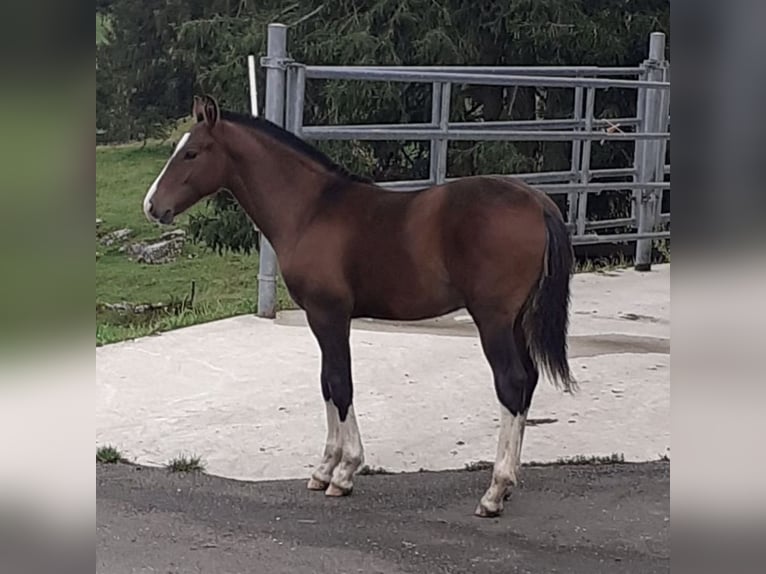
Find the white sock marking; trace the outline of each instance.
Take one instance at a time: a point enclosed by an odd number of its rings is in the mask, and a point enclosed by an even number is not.
[[[339,423],[339,430],[342,452],[340,463],[335,467],[332,478],[332,482],[337,486],[343,489],[351,489],[353,482],[353,475],[356,471],[363,463],[364,458],[362,441],[354,411],[353,404],[349,409],[345,421]]]
[[[327,436],[322,461],[312,476],[320,482],[329,483],[334,469],[337,465],[341,458],[342,447],[340,435],[340,422],[337,407],[330,401],[326,401]]]
[[[171,161],[180,151],[185,146],[191,134],[187,132],[183,134],[174,151],[155,180],[151,185],[144,199],[143,206],[144,213],[150,222],[156,222],[159,221],[150,214],[151,200],[157,190],[159,182],[165,173]]]
[[[521,458],[521,452],[527,412],[520,413],[515,416],[505,407],[501,406],[500,430],[499,434],[497,452],[491,484],[481,501],[482,505],[489,510],[495,511],[502,507],[503,499],[509,486],[517,484]]]

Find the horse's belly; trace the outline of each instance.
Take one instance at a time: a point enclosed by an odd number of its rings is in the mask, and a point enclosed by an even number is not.
[[[360,282],[354,294],[354,316],[393,320],[417,320],[439,316],[458,309],[462,306],[461,296],[444,281],[433,280],[424,282],[422,278],[414,278],[403,275],[397,277],[392,275],[386,280],[380,281]]]

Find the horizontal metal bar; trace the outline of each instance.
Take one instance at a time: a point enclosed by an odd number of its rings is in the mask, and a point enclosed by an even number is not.
[[[319,79],[355,80],[426,83],[443,82],[483,85],[510,85],[573,88],[577,86],[599,88],[637,88],[670,89],[670,82],[577,77],[519,75],[418,71],[402,71],[360,67],[361,68],[306,66],[306,78]]]
[[[643,69],[639,67],[608,67],[586,66],[454,66],[308,66],[315,74],[330,73],[340,69],[349,70],[361,73],[371,70],[402,72],[419,72],[489,74],[515,74],[549,76],[601,76],[605,75],[622,76],[638,76]]]
[[[480,127],[482,129],[514,128],[519,129],[533,128],[552,129],[572,129],[585,127],[585,119],[558,118],[556,119],[530,120],[496,121],[478,122],[453,122],[448,125],[448,129],[468,129]],[[607,128],[613,126],[625,127],[641,125],[639,118],[626,118],[593,119],[593,128]],[[418,125],[427,125],[425,124],[415,124]]]
[[[398,180],[400,181],[376,182],[376,185],[392,191],[412,191],[429,187],[435,185],[434,180]]]
[[[573,171],[559,171],[557,172],[536,172],[513,174],[492,174],[493,176],[500,177],[514,177],[530,184],[551,183],[562,183],[570,181],[573,175]]]
[[[497,174],[501,176],[509,176],[521,179],[527,182],[550,183],[564,183],[569,182],[573,177],[577,177],[578,173],[572,169],[567,171],[547,172],[537,172],[513,174]],[[631,177],[636,171],[632,168],[610,168],[589,171],[591,179],[595,179],[619,177]]]
[[[471,129],[463,129],[444,132],[439,129],[431,127],[417,128],[371,128],[367,126],[304,126],[300,135],[306,139],[317,140],[411,141],[420,141],[441,138],[454,141],[563,141],[586,140],[596,141],[607,140],[635,141],[642,140],[657,140],[670,139],[670,133],[662,132],[608,133],[604,131],[538,131],[495,129],[491,130]]]
[[[599,220],[586,223],[586,229],[603,229],[619,227],[637,227],[638,222],[636,218],[632,218],[622,218],[607,220]],[[670,221],[670,214],[666,214],[660,217],[660,222],[665,223]]]
[[[581,119],[558,118],[560,119],[498,121],[476,122],[452,122],[447,125],[447,130],[484,129],[532,129],[536,128],[545,129],[572,129],[585,127],[585,121]],[[389,130],[413,130],[434,129],[434,125],[430,123],[410,123],[406,124],[358,124],[323,126],[305,126],[309,128],[326,127],[341,129],[345,128],[354,129]],[[637,126],[641,123],[638,118],[614,118],[612,119],[598,119],[593,121],[593,126],[597,128],[607,128],[614,125],[622,127]]]
[[[599,183],[589,182],[587,183],[544,183],[537,185],[539,189],[550,194],[570,192],[585,193],[598,193],[609,190],[620,191],[626,190],[643,189],[665,190],[670,189],[670,182],[649,182],[645,183],[635,182],[605,182]]]
[[[626,191],[636,189],[670,190],[671,182],[651,182],[643,183],[630,181],[620,182],[603,182],[573,183],[568,182],[558,183],[555,180],[565,180],[572,176],[572,172],[564,171],[517,174],[491,174],[487,177],[512,177],[535,185],[535,187],[551,195],[561,193],[573,192],[578,193],[599,193],[605,191]],[[433,180],[400,180],[402,181],[378,182],[377,185],[393,191],[413,191],[434,185]],[[603,177],[613,175],[605,172],[622,172],[623,177],[631,174],[631,168],[616,170],[598,170],[591,175]],[[445,182],[452,182],[463,178],[449,178]]]
[[[670,231],[664,232],[633,233],[629,234],[617,234],[605,235],[589,234],[572,237],[572,243],[576,245],[609,243],[628,242],[635,241],[641,239],[661,239],[670,237]]]
[[[607,220],[590,221],[586,223],[586,230],[592,230],[619,227],[637,227],[637,220],[634,218],[627,217],[629,218],[623,218]]]
[[[565,171],[539,172],[525,172],[513,174],[499,174],[495,173],[489,174],[482,174],[491,177],[513,177],[529,183],[554,183],[559,182],[564,183],[569,182],[572,176],[576,175],[575,171],[569,170]],[[635,172],[634,168],[630,167],[628,168],[610,168],[593,170],[590,172],[592,179],[616,177],[631,177]],[[378,185],[393,186],[400,185],[409,186],[413,185],[422,187],[434,184],[429,180],[400,180],[402,181],[384,182],[378,182]],[[449,178],[445,181],[455,181],[463,178]]]

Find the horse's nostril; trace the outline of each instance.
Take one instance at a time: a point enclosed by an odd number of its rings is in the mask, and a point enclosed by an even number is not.
[[[172,210],[168,208],[162,215],[159,219],[160,223],[164,224],[168,224],[172,223],[174,218],[174,214]]]

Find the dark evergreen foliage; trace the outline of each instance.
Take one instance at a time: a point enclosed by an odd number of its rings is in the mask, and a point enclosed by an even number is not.
[[[290,25],[289,45],[293,59],[311,64],[446,65],[588,65],[619,66],[638,65],[646,56],[649,32],[660,30],[669,35],[669,0],[412,0],[308,0],[296,3],[273,0],[113,0],[103,3],[110,9],[110,42],[97,48],[97,123],[111,142],[162,136],[175,120],[188,114],[193,93],[213,93],[226,109],[248,111],[246,55],[264,55],[267,23],[277,21]],[[309,82],[304,120],[306,124],[430,122],[430,86],[417,84],[336,82]],[[573,103],[572,90],[467,86],[453,86],[452,121],[473,121],[570,117]],[[569,169],[570,143],[455,142],[449,146],[449,177],[473,174]],[[380,180],[428,176],[428,143],[415,142],[322,142],[317,147],[353,172]],[[214,198],[212,212],[192,220],[192,232],[217,249],[248,249],[254,246],[252,227],[227,195]],[[597,94],[596,113],[600,118],[634,114],[633,91],[613,90]],[[593,146],[593,167],[623,167],[632,163],[632,147],[628,142]],[[590,198],[593,211],[603,217],[626,213],[628,203],[605,196]],[[259,92],[262,106],[266,78],[259,74]]]

